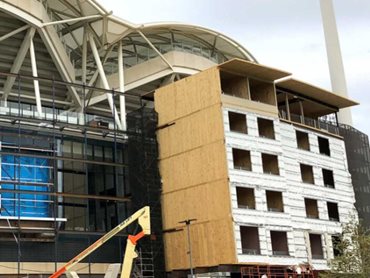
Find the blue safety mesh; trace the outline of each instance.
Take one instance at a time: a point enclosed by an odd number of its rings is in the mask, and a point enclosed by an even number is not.
[[[11,184],[3,183],[1,187],[5,190],[23,190],[39,192],[49,190],[46,185],[49,181],[50,169],[48,160],[44,158],[28,157],[22,157],[10,155],[1,155],[1,178],[4,182],[6,180],[19,182],[19,184]],[[1,195],[1,214],[4,216],[19,216],[17,215],[28,217],[49,217],[49,196],[40,194],[24,193],[3,192]],[[27,182],[39,183],[41,185],[26,185]]]

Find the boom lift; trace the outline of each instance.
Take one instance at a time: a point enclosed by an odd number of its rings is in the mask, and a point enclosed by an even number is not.
[[[106,234],[99,239],[68,262],[49,277],[50,278],[55,278],[60,277],[63,273],[71,271],[69,270],[78,263],[97,249],[114,236],[132,223],[137,220],[142,229],[142,231],[135,235],[129,235],[127,241],[126,248],[123,260],[122,268],[120,278],[129,278],[131,273],[132,265],[133,261],[137,256],[135,249],[137,241],[146,235],[150,235],[150,210],[149,206],[146,206],[141,209],[137,211],[132,215]]]

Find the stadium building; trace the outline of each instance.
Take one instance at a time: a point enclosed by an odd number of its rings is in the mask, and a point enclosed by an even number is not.
[[[357,105],[354,101],[289,77],[290,73],[262,65],[239,43],[216,31],[197,26],[174,23],[133,24],[117,17],[93,0],[1,0],[0,5],[0,151],[1,155],[0,190],[0,277],[48,275],[145,204],[151,206],[152,236],[143,240],[138,249],[140,255],[133,272],[140,277],[186,276],[190,268],[187,251],[187,232],[179,222],[193,218],[198,219],[190,225],[193,266],[196,272],[229,276],[254,271],[257,265],[281,266],[279,271],[300,267],[319,270],[328,268],[328,261],[334,256],[333,243],[341,230],[341,225],[356,215],[354,208],[355,198],[351,176],[352,172],[364,173],[349,162],[352,152],[345,141],[354,131],[339,125],[335,117],[339,109]],[[116,237],[79,264],[77,271],[81,277],[102,277],[109,264],[122,261],[127,232],[134,232],[133,228]],[[369,177],[359,176],[357,185],[370,186]],[[368,141],[360,136],[364,146],[363,157],[368,149]],[[325,115],[332,119],[330,123],[324,121]]]

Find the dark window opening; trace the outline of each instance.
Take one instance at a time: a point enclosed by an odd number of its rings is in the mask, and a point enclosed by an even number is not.
[[[323,259],[323,251],[322,244],[321,235],[317,234],[309,234],[310,243],[311,247],[311,252],[313,260],[314,259]]]
[[[253,209],[255,209],[255,202],[254,189],[250,188],[246,188],[238,187],[236,188],[237,198],[238,208]]]
[[[230,131],[232,131],[247,134],[247,128],[246,115],[238,113],[232,112],[228,112],[229,119],[229,123]]]
[[[308,133],[303,132],[296,130],[296,134],[297,146],[299,149],[306,150],[310,151],[310,147]]]
[[[301,164],[300,163],[300,167],[302,182],[307,183],[314,184],[314,178],[313,171],[313,167],[309,165]]]
[[[242,248],[242,253],[245,254],[256,255],[260,254],[259,237],[258,228],[256,227],[251,227],[241,226],[240,229]]]
[[[288,245],[287,240],[287,236],[286,232],[272,231],[270,231],[271,241],[272,247],[272,251],[273,255],[278,256],[289,256]]]
[[[238,169],[243,170],[250,171],[252,170],[251,163],[250,151],[238,149],[232,149],[234,168],[234,169]]]
[[[324,154],[325,155],[330,156],[330,151],[329,140],[327,138],[319,137],[318,138],[319,150],[320,154]]]
[[[343,253],[340,245],[341,245],[342,242],[341,237],[340,235],[332,235],[332,239],[333,253],[334,257],[340,256],[344,254]]]
[[[338,203],[327,202],[327,207],[329,219],[331,221],[339,221],[339,220]]]
[[[276,105],[275,95],[274,86],[272,83],[265,82],[253,79],[249,79],[249,84],[251,100],[268,104],[272,105]]]
[[[319,215],[317,203],[317,200],[305,198],[305,203],[306,215],[308,218],[319,219]]]
[[[282,192],[272,191],[266,191],[267,206],[268,210],[268,211],[279,212],[284,212],[284,207],[283,203]]]
[[[273,121],[271,120],[261,118],[257,118],[259,136],[271,139],[275,139],[274,126]]]
[[[322,173],[323,177],[324,186],[331,188],[333,188],[335,187],[334,183],[334,179],[333,172],[332,170],[322,169]]]
[[[279,171],[278,158],[276,155],[264,154],[263,152],[262,156],[262,160],[263,172],[266,174],[270,174],[279,175]]]

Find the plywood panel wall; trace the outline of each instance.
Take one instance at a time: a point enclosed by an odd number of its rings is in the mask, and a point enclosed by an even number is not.
[[[219,141],[208,145],[204,145],[198,148],[164,159],[160,159],[160,169],[163,186],[162,191],[165,193],[187,188],[221,179],[227,179],[226,159],[226,155],[223,141]]]
[[[155,108],[158,114],[160,128],[157,133],[159,145],[160,169],[163,187],[162,192],[163,228],[167,230],[179,229],[184,225],[177,223],[190,218],[198,219],[191,227],[192,245],[194,256],[193,263],[194,267],[214,266],[236,262],[236,253],[232,219],[231,214],[231,199],[229,189],[221,100],[221,94],[219,72],[217,68],[212,68],[203,72],[176,82],[160,89],[155,92]],[[165,233],[165,251],[167,271],[189,268],[186,233],[182,231]]]
[[[227,219],[221,219],[202,223],[196,223],[190,226],[192,247],[193,267],[207,267],[216,266],[220,264],[235,264],[235,247],[229,242],[233,238],[232,227],[232,222]],[[166,250],[165,255],[167,270],[178,269],[188,269],[189,267],[188,249],[186,235],[186,229],[179,231],[165,234],[164,238]]]
[[[169,123],[175,120],[220,102],[221,93],[220,78],[218,68],[212,68],[195,75],[181,80],[161,88],[155,92],[155,110],[159,113],[158,118],[159,126]]]
[[[161,145],[159,156],[161,159],[181,153],[215,141],[223,140],[224,136],[223,126],[219,123],[223,121],[222,119],[222,113],[220,113],[221,107],[219,103],[211,106],[198,111],[198,112],[190,114],[188,116],[175,120],[172,125],[166,128],[158,130],[157,135],[159,141],[166,141],[166,144]]]

